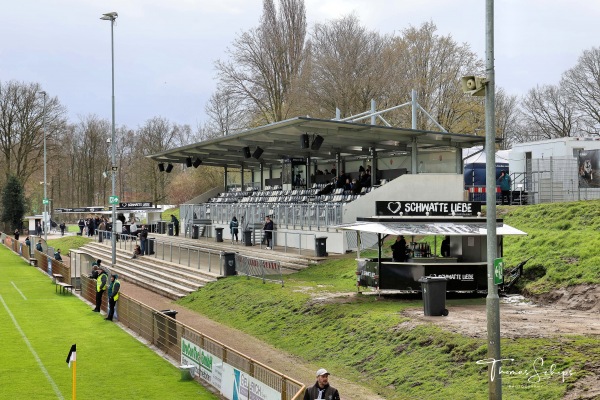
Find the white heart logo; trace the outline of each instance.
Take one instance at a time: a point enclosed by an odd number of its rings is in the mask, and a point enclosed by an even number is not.
[[[401,207],[401,203],[399,202],[389,202],[387,207],[390,212],[392,212],[392,214],[396,214],[400,211]]]

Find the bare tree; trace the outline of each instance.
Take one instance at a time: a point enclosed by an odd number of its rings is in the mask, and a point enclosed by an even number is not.
[[[151,154],[159,153],[166,150],[177,147],[185,143],[184,138],[186,133],[191,133],[190,127],[182,127],[172,123],[165,118],[155,117],[146,121],[144,125],[137,130],[135,145],[132,156],[136,158],[139,164],[136,167],[136,172],[131,178],[131,186],[136,192],[143,193],[156,203],[162,203],[167,197],[166,189],[168,177],[177,175],[177,169],[174,169],[172,174],[167,174],[158,170],[157,165],[154,161],[145,157]]]
[[[578,120],[574,106],[569,99],[562,87],[551,85],[546,85],[541,87],[537,87],[529,91],[522,101],[522,105],[524,113],[524,121],[529,132],[529,141],[573,136],[577,132]]]
[[[566,96],[581,116],[581,129],[589,134],[600,135],[600,48],[595,47],[590,50],[585,50],[575,66],[564,73],[561,86]]]
[[[279,11],[276,10],[273,0],[263,0],[263,13],[259,27],[243,33],[234,42],[228,52],[230,61],[216,61],[216,67],[222,89],[233,99],[243,104],[252,104],[251,112],[255,115],[253,123],[258,124],[269,123],[286,119],[293,106],[290,96],[295,80],[301,70],[304,58],[304,47],[306,32],[306,14],[303,0],[279,0]]]
[[[309,93],[312,102],[311,115],[322,116],[334,116],[336,108],[340,109],[342,116],[350,116],[364,111],[370,107],[371,99],[385,97],[391,76],[388,62],[383,59],[390,54],[385,50],[390,39],[375,32],[371,32],[361,25],[356,15],[351,15],[323,24],[316,24],[311,35],[311,79]]]
[[[473,107],[466,104],[477,100],[464,96],[459,85],[462,76],[480,73],[483,69],[483,63],[471,50],[467,44],[459,44],[450,36],[441,36],[436,34],[437,28],[433,22],[422,24],[419,28],[413,27],[404,30],[401,37],[393,38],[393,70],[396,74],[390,86],[390,98],[395,104],[400,104],[410,99],[411,90],[416,90],[419,104],[449,131],[471,133],[482,126],[464,126],[463,114],[473,112]],[[410,126],[410,110],[402,110],[397,117],[400,125]],[[418,129],[438,129],[425,118],[419,118]],[[479,118],[470,118],[475,121]]]
[[[230,91],[225,88],[218,88],[216,92],[212,94],[211,98],[205,107],[205,111],[209,119],[207,128],[216,136],[225,136],[248,126],[248,121],[246,114],[247,107],[241,102],[235,99]]]
[[[516,132],[520,129],[519,122],[519,114],[517,96],[506,94],[503,88],[499,88],[495,96],[495,104],[496,138],[501,139],[499,146],[500,149],[510,149],[514,137],[514,132]]]
[[[44,150],[43,146],[44,132],[48,139],[54,137],[56,133],[64,123],[64,110],[57,98],[47,97],[45,111],[43,97],[39,94],[40,85],[36,83],[26,83],[14,81],[6,83],[0,83],[0,151],[1,157],[0,164],[4,169],[6,178],[11,174],[18,176],[24,183],[35,171],[43,169],[42,159]],[[45,127],[43,125],[45,115]]]

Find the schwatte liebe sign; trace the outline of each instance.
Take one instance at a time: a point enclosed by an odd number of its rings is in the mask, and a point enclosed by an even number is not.
[[[481,211],[481,202],[459,202],[437,201],[376,201],[376,215],[379,216],[477,216]]]

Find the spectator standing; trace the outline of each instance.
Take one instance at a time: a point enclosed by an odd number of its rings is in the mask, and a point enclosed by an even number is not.
[[[80,231],[80,236],[83,236],[83,230],[85,226],[85,222],[81,217],[78,222],[78,224]]]
[[[130,234],[137,237],[138,233],[138,230],[137,225],[135,221],[135,219],[134,218],[131,222],[130,227]]]
[[[25,242],[25,243],[29,248],[31,247],[31,243],[29,237],[26,237]]]
[[[404,236],[400,235],[399,235],[394,243],[391,247],[393,253],[392,256],[394,262],[405,262],[406,260],[406,242]]]
[[[338,390],[333,387],[329,385],[328,378],[329,374],[326,370],[322,368],[317,371],[317,379],[316,383],[312,386],[306,389],[305,394],[303,400],[327,399],[328,400],[340,400],[340,396]]]
[[[510,197],[511,181],[510,177],[507,172],[507,171],[502,170],[500,176],[497,181],[499,183],[501,191],[501,201],[502,205],[510,205]]]
[[[442,241],[441,248],[441,256],[444,257],[449,257],[450,255],[450,236],[445,236],[444,240]]]
[[[270,218],[270,216],[266,216],[263,231],[264,229],[264,238],[266,242],[267,246],[266,249],[272,249],[272,240],[273,228],[274,226],[272,221]]]
[[[341,188],[343,189],[346,183],[346,175],[344,171],[342,171],[340,175],[338,177],[336,183],[336,188]]]
[[[58,250],[54,253],[54,257],[56,261],[60,261],[62,262],[63,260],[61,256],[61,251],[60,249],[56,249]]]
[[[41,222],[39,221],[37,222],[36,223],[36,233],[38,237],[41,237],[42,233],[42,229]]]
[[[238,235],[239,227],[238,229],[239,224],[235,215],[233,217],[230,223],[230,229],[232,245],[235,237],[235,242],[238,243]]]
[[[90,218],[88,222],[88,237],[94,236],[96,226],[95,225],[95,220],[94,218]]]
[[[20,234],[19,229],[15,229],[14,233],[14,237],[17,242],[19,239]]]
[[[353,179],[352,184],[352,194],[353,194],[357,195],[361,193],[362,187],[360,183],[355,179]]]
[[[175,236],[179,236],[179,221],[172,213],[171,216],[171,222],[173,223],[174,227],[174,234]]]
[[[118,279],[118,275],[114,273],[111,277],[110,287],[109,285],[108,289],[109,309],[107,317],[104,319],[112,321],[114,315],[117,302],[119,297],[120,283]]]
[[[66,224],[63,222],[61,222],[59,226],[60,227],[61,235],[62,236],[64,236],[65,231],[66,227]]]
[[[370,187],[371,185],[371,175],[367,172],[362,172],[359,179],[360,184],[364,187]]]
[[[148,231],[145,225],[143,225],[139,235],[140,239],[141,254],[143,255],[146,254],[146,250],[148,235]]]
[[[98,276],[96,280],[96,306],[93,310],[93,312],[100,312],[102,303],[102,299],[103,295],[107,288],[108,278],[106,272],[98,265],[99,270],[98,272]],[[102,260],[98,260],[98,262],[100,261]]]

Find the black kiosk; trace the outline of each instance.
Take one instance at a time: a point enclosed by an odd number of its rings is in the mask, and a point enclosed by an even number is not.
[[[460,291],[483,292],[487,291],[487,239],[486,218],[481,215],[481,204],[472,202],[377,201],[376,206],[378,216],[367,218],[357,218],[356,223],[342,225],[337,228],[357,231],[360,239],[361,233],[376,234],[378,239],[378,258],[361,258],[359,253],[357,259],[357,287],[371,287],[382,290],[421,291],[420,279],[424,277],[443,277],[447,279],[447,291]],[[407,242],[407,259],[402,262],[396,262],[391,258],[382,258],[382,247],[383,239],[388,236],[404,235]],[[526,233],[504,224],[502,219],[496,219],[496,230],[498,241],[497,256],[502,257],[504,235],[525,235]],[[436,249],[445,237],[449,240],[449,249],[444,256]],[[433,247],[432,240],[422,241],[426,237],[433,237]]]

